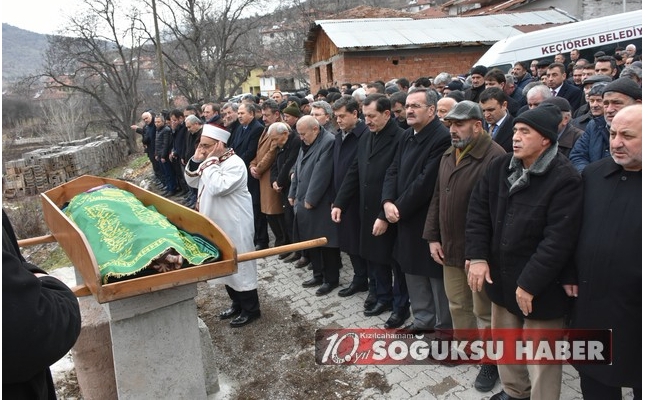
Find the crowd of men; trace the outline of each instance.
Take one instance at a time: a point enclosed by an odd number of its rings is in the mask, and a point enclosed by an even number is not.
[[[585,399],[620,399],[621,387],[632,387],[636,398],[641,398],[641,355],[634,347],[641,343],[641,284],[642,64],[633,44],[613,55],[597,54],[592,61],[580,58],[577,49],[548,61],[517,62],[508,73],[477,64],[465,77],[443,72],[431,77],[341,85],[311,94],[285,95],[277,90],[267,98],[245,94],[240,103],[209,103],[157,114],[147,111],[142,116],[144,127],[132,126],[142,137],[160,192],[202,212],[213,196],[233,196],[229,190],[211,191],[208,183],[187,185],[200,174],[236,156],[246,168],[237,169],[240,191],[246,184],[251,206],[251,224],[250,247],[259,249],[274,246],[321,237],[329,239],[326,245],[301,252],[280,254],[279,258],[297,268],[311,269],[302,285],[323,297],[339,287],[343,256],[350,257],[354,279],[337,294],[344,297],[365,291],[364,316],[390,314],[383,327],[417,330],[499,328],[556,328],[613,329],[613,361],[611,365],[579,365],[581,387]],[[499,376],[504,389],[490,399],[558,398],[561,387],[561,365],[497,365],[482,364],[474,386],[481,392],[492,391]],[[246,284],[226,283],[234,304],[219,317],[236,317],[231,326],[243,326],[261,315],[251,273]],[[219,221],[225,211],[214,207],[207,212]]]

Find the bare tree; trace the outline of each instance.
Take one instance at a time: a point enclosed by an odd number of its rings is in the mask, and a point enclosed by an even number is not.
[[[44,76],[50,81],[50,88],[83,93],[93,100],[97,109],[94,115],[100,115],[107,125],[115,129],[121,138],[126,140],[130,152],[140,151],[130,126],[135,122],[146,99],[141,95],[148,92],[144,86],[148,83],[146,79],[141,79],[141,72],[149,66],[142,64],[153,55],[148,54],[144,45],[147,39],[143,33],[145,28],[142,24],[138,9],[133,9],[123,12],[115,0],[81,0],[88,10],[78,16],[72,16],[64,30],[67,36],[50,36],[46,56]]]
[[[45,120],[48,121],[47,125],[48,133],[45,137],[46,141],[53,143],[65,142],[80,139],[85,137],[86,133],[84,128],[86,116],[89,114],[86,106],[88,102],[82,94],[78,93],[71,93],[64,98],[41,101],[40,104]]]
[[[277,41],[263,50],[265,59],[272,63],[276,70],[281,71],[282,75],[298,80],[301,86],[309,86],[308,75],[305,60],[304,42],[314,21],[359,5],[363,1],[350,1],[336,0],[327,2],[312,0],[281,0],[278,8],[272,16],[272,20],[282,29],[282,40]]]
[[[264,0],[225,0],[218,2],[207,0],[159,0],[159,20],[162,27],[162,35],[166,35],[164,54],[168,81],[176,87],[191,103],[206,100],[219,100],[227,96],[232,96],[241,84],[246,81],[251,71],[261,65],[256,38],[260,17],[254,13]]]

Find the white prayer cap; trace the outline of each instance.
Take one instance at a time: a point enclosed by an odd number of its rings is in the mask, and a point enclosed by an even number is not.
[[[204,124],[202,132],[202,135],[222,142],[227,143],[230,136],[229,132],[223,129],[210,124]]]

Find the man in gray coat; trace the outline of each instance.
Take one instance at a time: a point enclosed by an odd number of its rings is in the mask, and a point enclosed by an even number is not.
[[[324,246],[308,250],[313,267],[313,278],[302,283],[302,287],[309,287],[320,286],[316,292],[318,297],[329,293],[339,285],[339,270],[342,266],[336,225],[331,219],[331,203],[334,198],[333,179],[333,146],[335,137],[321,127],[317,119],[311,116],[304,116],[296,123],[296,128],[303,143],[300,150],[295,166],[295,172],[292,178],[288,200],[295,210],[294,230],[295,240],[302,241],[326,236],[328,243]]]

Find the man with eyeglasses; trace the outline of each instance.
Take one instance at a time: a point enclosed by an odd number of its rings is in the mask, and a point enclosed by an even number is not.
[[[450,144],[450,135],[448,130],[436,116],[437,92],[424,88],[413,90],[406,99],[407,121],[411,128],[406,131],[401,138],[393,161],[386,174],[383,187],[382,200],[385,215],[389,223],[397,225],[398,232],[394,248],[394,257],[405,276],[414,319],[411,327],[418,330],[437,329],[451,329],[452,325],[448,302],[444,289],[442,265],[436,263],[430,255],[428,243],[422,239],[422,235],[430,201],[435,187],[441,157]]]
[[[202,129],[202,135],[193,156],[186,165],[185,178],[189,186],[197,188],[199,193],[196,209],[217,224],[233,242],[238,251],[243,252],[254,251],[254,219],[252,201],[247,185],[247,166],[232,148],[227,147],[230,135],[228,131],[210,124],[205,124]],[[232,305],[217,316],[222,320],[233,318],[230,322],[230,326],[236,328],[246,325],[259,318],[261,314],[257,286],[257,269],[256,260],[238,262],[238,272],[215,280],[216,283],[224,284]]]
[[[334,135],[337,129],[333,121],[333,110],[330,104],[325,101],[320,100],[314,102],[311,104],[310,115],[316,118],[321,126],[323,126],[325,130]]]

